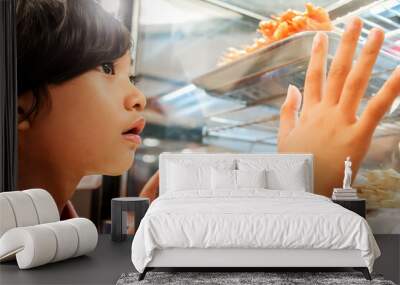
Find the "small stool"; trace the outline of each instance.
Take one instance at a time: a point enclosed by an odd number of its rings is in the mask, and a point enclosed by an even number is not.
[[[135,227],[134,232],[138,229],[140,222],[144,216],[148,208],[150,203],[148,198],[134,197],[121,197],[119,198],[113,198],[111,201],[111,239],[114,241],[121,241],[126,240],[128,233],[128,214],[130,213],[134,215],[134,223]]]

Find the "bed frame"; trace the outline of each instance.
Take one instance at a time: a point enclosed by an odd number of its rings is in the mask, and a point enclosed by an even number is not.
[[[359,250],[299,249],[278,249],[228,248],[211,248],[207,249],[189,248],[170,248],[168,249],[156,250],[152,260],[145,269],[139,276],[139,280],[143,280],[148,271],[158,268],[200,268],[210,270],[221,268],[228,268],[237,271],[244,271],[252,269],[260,269],[283,268],[287,269],[304,268],[351,268],[362,272],[367,281],[372,279]],[[193,161],[200,159],[206,159],[210,160],[219,159],[228,159],[247,158],[279,160],[303,160],[307,163],[309,171],[306,174],[309,181],[309,187],[305,190],[313,193],[313,156],[310,154],[212,154],[164,153],[160,155],[159,165],[160,173],[160,196],[168,190],[164,187],[168,178],[166,174],[167,161],[187,159]]]
[[[359,250],[338,250],[316,249],[240,249],[236,248],[216,249],[170,248],[172,249],[156,250],[154,253],[153,259],[139,276],[139,280],[143,280],[147,272],[157,268],[200,268],[213,271],[213,268],[230,268],[236,271],[244,271],[258,269],[285,268],[288,272],[290,269],[303,268],[321,268],[332,269],[340,267],[352,268],[362,272],[367,281],[372,279]]]

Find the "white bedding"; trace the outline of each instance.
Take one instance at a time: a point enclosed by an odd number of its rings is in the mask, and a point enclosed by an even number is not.
[[[132,261],[136,269],[141,273],[152,258],[155,249],[176,248],[240,248],[341,249],[359,249],[367,267],[372,271],[374,260],[381,254],[366,220],[358,215],[332,202],[325,197],[305,192],[251,189],[226,193],[220,192],[216,198],[215,193],[208,195],[203,192],[201,196],[195,191],[173,192],[164,194],[153,202],[140,224],[132,244]]]

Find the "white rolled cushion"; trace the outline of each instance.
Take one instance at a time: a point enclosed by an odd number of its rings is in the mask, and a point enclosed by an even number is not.
[[[85,254],[93,250],[97,246],[98,236],[96,228],[90,220],[82,218],[77,218],[51,223],[25,227],[19,227],[8,230],[0,239],[0,261],[12,260],[15,256],[20,269],[26,269],[61,260]]]
[[[57,247],[56,252],[51,262],[55,262],[73,257],[77,251],[78,247],[78,234],[71,224],[65,221],[60,222],[55,222],[51,223],[43,224],[43,226],[48,228],[53,231],[56,237]]]
[[[5,197],[9,201],[14,213],[16,219],[16,223],[17,227],[21,227],[34,225],[39,224],[38,214],[37,213],[34,205],[32,200],[29,195],[21,191],[12,191],[10,192],[4,192],[0,193],[1,196]]]
[[[170,191],[181,191],[197,189],[210,189],[210,167],[194,166],[188,166],[175,163],[170,163],[168,169],[168,181],[167,188]]]
[[[13,210],[8,199],[0,195],[0,237],[6,232],[10,229],[14,228],[18,225],[16,225],[16,221]]]
[[[41,189],[30,189],[22,191],[29,195],[33,202],[37,212],[40,225],[41,224],[55,222],[60,220],[60,218],[57,206],[53,198],[50,193],[45,190]]]
[[[212,168],[211,171],[211,188],[214,190],[236,190],[236,175],[235,170],[223,169],[218,169]]]
[[[56,241],[56,237],[52,230],[42,225],[37,225],[33,226],[12,228],[4,234],[0,239],[0,260],[7,259],[7,257],[11,257],[16,254],[17,263],[20,269],[26,269],[42,265],[50,262],[55,256],[57,244]]]
[[[73,219],[65,220],[65,222],[71,224],[77,232],[78,236],[78,247],[74,255],[74,257],[82,255],[94,250],[97,244],[98,239],[98,235],[97,230],[94,224],[90,220],[83,218],[75,218]]]
[[[267,178],[266,174],[267,174],[266,170],[236,170],[237,182],[237,187],[240,188],[267,188]]]

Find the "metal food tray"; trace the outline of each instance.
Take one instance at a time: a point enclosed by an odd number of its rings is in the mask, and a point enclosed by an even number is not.
[[[276,116],[285,98],[288,85],[293,84],[302,89],[311,51],[312,41],[316,32],[309,31],[296,34],[225,65],[219,67],[193,80],[195,85],[206,91],[208,95],[224,99],[232,99],[243,104],[241,109],[228,111],[213,115],[207,118],[204,128],[204,139],[214,144],[226,144],[231,146],[247,141],[249,146],[264,149],[264,145],[275,145],[280,119]],[[339,7],[338,11],[333,18],[334,31],[327,33],[329,40],[329,48],[327,62],[328,68],[339,44],[347,19],[356,15],[364,20],[364,26],[359,41],[355,57],[357,57],[366,40],[369,30],[375,27],[379,27],[384,30],[386,35],[384,43],[373,70],[366,93],[361,102],[357,112],[359,116],[364,110],[369,100],[380,88],[400,62],[400,0],[380,0],[378,1],[359,1],[349,8]],[[400,136],[400,98],[398,98],[376,129],[373,137]],[[254,106],[266,106],[270,110],[255,111]],[[230,144],[228,139],[234,139],[235,144]]]
[[[269,100],[285,95],[289,84],[293,84],[299,87],[303,86],[306,71],[311,52],[313,38],[316,33],[315,31],[308,31],[299,33],[272,44],[271,45],[218,68],[193,80],[194,84],[206,91],[209,95],[233,99],[247,102],[249,104],[268,103]],[[398,58],[382,50],[376,62],[366,95],[369,96],[377,92],[387,78],[398,63]],[[328,67],[340,42],[340,34],[336,32],[327,32],[329,40],[328,63]],[[363,46],[360,42],[356,52],[356,57]]]
[[[207,136],[231,138],[234,133],[237,140],[239,138],[255,143],[271,143],[271,132],[277,134],[279,118],[277,114],[286,94],[288,83],[294,84],[302,90],[313,38],[316,32],[303,32],[238,60],[204,75],[195,80],[195,84],[203,89],[210,95],[222,98],[229,98],[247,102],[247,106],[241,111],[232,111],[211,117],[207,120],[204,133]],[[371,95],[376,93],[398,63],[399,59],[383,51],[380,54],[374,67],[366,94],[361,103],[357,114],[362,113]],[[377,129],[375,136],[386,136],[400,133],[399,108],[392,113],[388,113]],[[340,42],[340,35],[335,32],[328,32],[329,42],[328,67]],[[263,105],[270,108],[271,112],[262,111],[257,113],[251,105]],[[221,87],[217,85],[218,81],[214,76],[222,78],[229,76]],[[363,43],[359,43],[356,57],[360,51]],[[254,114],[254,118],[248,119],[249,114]],[[237,74],[242,68],[241,75]],[[269,126],[267,122],[272,122]],[[293,52],[295,49],[298,53]]]

